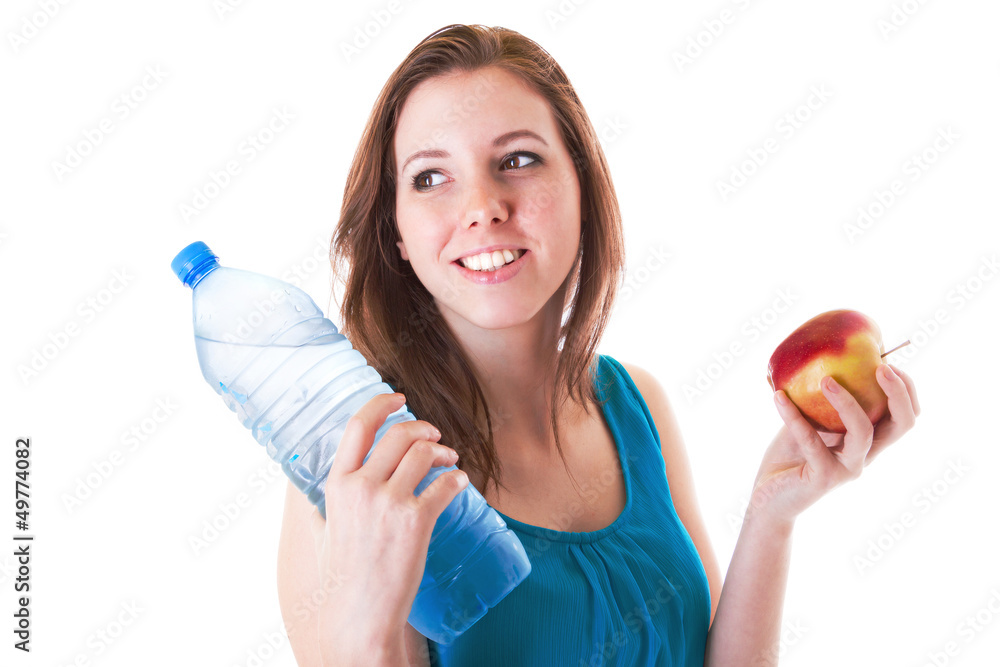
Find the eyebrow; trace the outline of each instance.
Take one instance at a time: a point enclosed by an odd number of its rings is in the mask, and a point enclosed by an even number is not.
[[[527,129],[521,129],[505,133],[495,138],[492,143],[492,147],[500,147],[516,139],[523,138],[535,138],[547,147],[547,143],[539,134]],[[409,162],[419,158],[443,158],[451,156],[448,152],[440,149],[425,149],[413,153],[405,160],[400,170],[400,174],[404,171]]]

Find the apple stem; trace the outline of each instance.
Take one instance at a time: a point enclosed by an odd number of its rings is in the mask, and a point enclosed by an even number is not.
[[[888,355],[897,350],[910,344],[910,340],[906,340],[906,341],[885,353],[881,355],[881,359]]]

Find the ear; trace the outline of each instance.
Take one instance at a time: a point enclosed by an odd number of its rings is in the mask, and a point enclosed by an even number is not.
[[[402,241],[398,241],[396,244],[400,251],[401,258],[406,261],[410,261],[408,255],[406,251],[404,243]]]

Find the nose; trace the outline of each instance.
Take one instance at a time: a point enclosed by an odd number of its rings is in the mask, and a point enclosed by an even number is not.
[[[469,183],[464,210],[464,225],[469,226],[477,224],[484,226],[505,221],[508,217],[509,211],[501,186],[494,181],[488,176],[484,176]]]

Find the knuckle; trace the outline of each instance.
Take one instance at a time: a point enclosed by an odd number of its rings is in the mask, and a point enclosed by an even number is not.
[[[393,515],[393,523],[400,531],[413,532],[419,529],[422,525],[422,515],[412,503],[408,502],[403,502],[395,505]]]
[[[353,490],[353,495],[358,498],[367,501],[371,501],[378,495],[379,485],[375,480],[365,476],[359,476],[355,481],[355,487]]]
[[[862,434],[866,442],[871,442],[873,438],[874,432],[874,425],[870,421],[866,419],[866,423],[867,424],[863,425]]]
[[[350,427],[356,430],[364,428],[365,424],[364,418],[362,417],[360,413],[355,413],[348,419],[345,425],[345,430]]]
[[[414,438],[426,431],[426,427],[421,425],[425,423],[418,420],[409,420],[405,421],[394,423],[388,430],[387,433],[393,433],[399,437],[409,436]]]
[[[408,436],[414,439],[421,438],[429,433],[430,429],[426,426],[424,422],[416,421],[409,421],[399,424],[404,427]]]
[[[418,534],[424,531],[428,523],[425,517],[424,513],[420,512],[418,508],[409,506],[405,518],[404,528],[410,535]]]
[[[422,457],[425,457],[433,455],[435,449],[433,443],[423,440],[416,440],[411,447],[411,448],[416,454]]]
[[[425,439],[434,439],[438,437],[439,430],[427,421],[419,421],[419,431]]]
[[[813,437],[813,428],[804,418],[799,417],[790,424],[790,429],[794,437],[801,442],[805,442]]]

